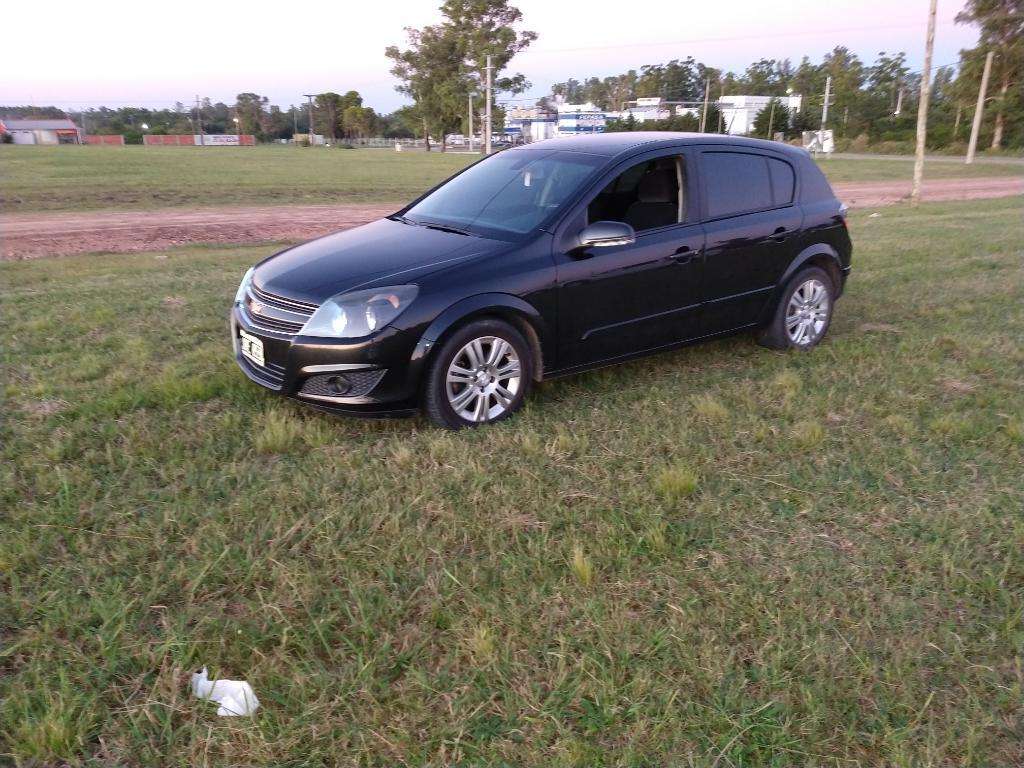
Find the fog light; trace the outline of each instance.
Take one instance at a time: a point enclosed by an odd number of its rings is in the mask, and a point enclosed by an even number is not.
[[[348,378],[343,375],[336,375],[330,377],[327,381],[327,386],[331,393],[339,396],[344,395],[350,391],[352,386]]]

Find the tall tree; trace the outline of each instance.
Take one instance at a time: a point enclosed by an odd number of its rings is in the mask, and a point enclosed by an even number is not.
[[[411,96],[419,109],[425,132],[436,131],[443,142],[445,135],[457,129],[461,122],[468,94],[482,89],[486,76],[487,56],[492,58],[492,85],[495,92],[520,93],[530,86],[523,74],[502,75],[512,58],[537,38],[536,33],[515,29],[523,14],[505,0],[447,0],[441,7],[443,22],[420,29],[406,28],[408,46],[404,51],[393,45],[386,49],[385,54],[394,62],[391,73],[401,81],[396,89]]]
[[[342,127],[342,114],[344,109],[341,95],[335,92],[324,92],[314,97],[314,121],[317,132],[325,136],[333,143],[336,138]]]
[[[435,131],[440,135],[444,152],[444,137],[458,122],[463,101],[462,95],[468,88],[456,43],[451,35],[447,34],[443,25],[432,25],[422,29],[406,28],[408,48],[401,50],[395,46],[388,47],[385,52],[394,63],[390,72],[401,81],[395,89],[412,97],[417,108],[418,117],[422,120],[426,149],[430,152],[430,134]]]
[[[476,89],[482,89],[485,83],[487,58],[490,54],[493,68],[492,88],[497,92],[521,93],[530,86],[524,74],[501,75],[515,55],[526,48],[537,39],[537,33],[530,31],[518,31],[515,26],[522,22],[522,14],[519,9],[508,4],[508,0],[447,0],[440,7],[450,34],[454,34],[460,43],[460,51],[466,72],[475,82]]]
[[[239,120],[239,132],[245,134],[253,134],[262,138],[265,134],[268,116],[267,109],[269,102],[269,98],[251,92],[237,94],[235,106],[235,115]]]
[[[371,135],[377,126],[378,120],[376,113],[372,108],[353,105],[346,108],[343,114],[344,133],[347,138],[362,138]]]
[[[1020,90],[1022,71],[1024,67],[1024,0],[968,0],[965,9],[956,17],[957,23],[976,24],[980,27],[979,48],[995,51],[993,76],[998,88],[995,104],[995,121],[991,146],[994,150],[1002,147],[1007,112],[1012,109],[1019,109],[1021,102]]]
[[[777,98],[773,98],[755,117],[751,133],[756,137],[770,139],[776,133],[788,133],[790,129],[790,116],[788,108]]]

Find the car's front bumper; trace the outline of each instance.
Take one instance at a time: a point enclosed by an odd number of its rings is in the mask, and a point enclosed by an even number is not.
[[[232,309],[230,321],[233,350],[236,362],[248,378],[266,389],[300,401],[318,409],[342,414],[364,416],[399,416],[414,413],[418,407],[418,382],[412,360],[418,340],[410,333],[389,326],[367,340],[326,339],[281,333],[255,325],[242,307],[236,304]],[[260,365],[241,354],[239,329],[261,340],[263,346],[264,364]]]

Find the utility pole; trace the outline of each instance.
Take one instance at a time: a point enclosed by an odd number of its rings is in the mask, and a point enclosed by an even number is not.
[[[313,98],[315,94],[304,94],[308,100],[308,118],[309,122],[308,131],[308,140],[310,148],[314,146],[313,108]]]
[[[827,75],[826,84],[825,88],[821,122],[822,141],[824,140],[823,133],[826,128],[831,91],[831,75]]]
[[[774,117],[776,105],[776,99],[773,98],[770,103],[770,112],[769,121],[766,138],[770,140],[772,135],[772,130],[774,122]]]
[[[981,126],[984,106],[988,84],[994,53],[990,50],[986,57],[981,84],[973,120],[971,133],[967,155],[965,159],[965,164],[972,164],[974,160],[978,138]]]
[[[492,148],[492,115],[491,111],[492,93],[492,56],[487,54],[486,63],[486,94],[485,117],[485,126],[484,149],[485,155],[491,154]]]
[[[700,122],[699,132],[704,134],[706,126],[709,103],[710,77],[706,78],[706,84],[704,96],[703,107]]]
[[[293,144],[297,133],[297,110],[293,104],[291,110],[293,117]]]
[[[201,108],[200,99],[197,93],[196,98],[196,104],[197,122],[200,140],[200,146],[204,145],[203,130],[201,115]]]
[[[915,207],[920,201],[925,158],[927,126],[927,120],[931,86],[931,72],[935,33],[937,6],[937,0],[931,0],[927,29],[925,57],[921,78],[920,95],[918,108],[916,152],[911,202]]]
[[[724,96],[724,84],[720,84],[720,96],[718,104],[719,109],[718,132],[720,135],[723,132],[724,114],[721,106],[723,102]]]
[[[473,143],[474,141],[473,130],[473,107],[472,103],[473,99],[473,95],[471,91],[468,95],[468,143],[469,151],[472,153],[474,149]]]

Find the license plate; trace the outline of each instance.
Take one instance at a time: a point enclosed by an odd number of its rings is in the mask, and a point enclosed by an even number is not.
[[[264,350],[262,340],[240,329],[240,350],[243,356],[244,356],[261,367],[265,365]]]

